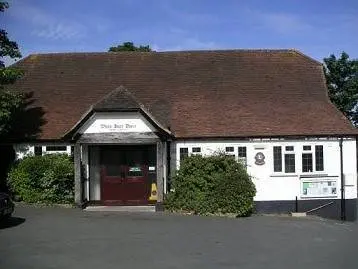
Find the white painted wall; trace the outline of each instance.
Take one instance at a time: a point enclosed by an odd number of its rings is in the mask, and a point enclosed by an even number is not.
[[[20,143],[22,144],[16,144],[13,146],[15,151],[16,157],[16,159],[21,159],[29,155],[34,155],[35,147],[36,146],[41,146],[42,148],[42,154],[48,154],[63,153],[67,153],[69,156],[71,153],[71,145],[58,143],[56,144],[52,143],[48,144],[39,143],[31,144]],[[66,150],[64,151],[47,151],[46,148],[48,146],[66,146]]]
[[[177,169],[180,165],[180,148],[189,148],[189,155],[194,147],[201,147],[201,154],[206,155],[210,155],[219,151],[225,151],[225,147],[234,147],[235,158],[238,159],[238,146],[244,146],[247,150],[247,171],[251,176],[257,190],[255,201],[291,200],[295,200],[296,196],[300,199],[322,199],[326,198],[340,199],[340,151],[338,139],[320,139],[298,140],[285,140],[255,139],[244,141],[192,141],[180,141],[176,142],[176,151]],[[343,146],[344,176],[346,181],[345,186],[345,193],[346,199],[352,199],[357,198],[357,178],[356,155],[356,143],[355,139],[344,139]],[[337,179],[337,193],[336,197],[325,197],[309,198],[302,196],[302,176],[308,175],[317,177],[321,176],[325,179]],[[323,145],[324,159],[324,171],[302,173],[302,154],[304,145],[311,145],[314,157],[314,145]],[[273,159],[273,146],[282,146],[283,152],[286,146],[294,146],[295,160],[295,173],[274,172]],[[265,165],[260,165],[255,164],[255,156],[258,152],[262,152],[265,156]],[[315,163],[313,159],[313,167]]]
[[[97,133],[120,132],[137,132],[141,133],[146,132],[153,132],[157,130],[139,113],[123,112],[120,113],[96,113],[80,128],[79,133]]]

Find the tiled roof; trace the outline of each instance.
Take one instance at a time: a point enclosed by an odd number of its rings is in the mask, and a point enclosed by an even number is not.
[[[15,64],[25,71],[25,76],[14,85],[23,91],[34,93],[34,105],[43,109],[45,123],[41,128],[40,139],[59,139],[70,130],[92,106],[100,105],[110,108],[118,108],[135,105],[139,102],[144,105],[161,125],[170,130],[176,138],[223,137],[247,137],[301,135],[328,135],[357,134],[356,130],[350,123],[329,101],[322,67],[320,63],[294,50],[218,50],[210,51],[154,52],[82,53],[37,54],[31,55]],[[121,85],[129,92],[126,96],[112,92]]]

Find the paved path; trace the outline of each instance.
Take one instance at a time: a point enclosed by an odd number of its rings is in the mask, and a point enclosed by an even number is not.
[[[325,268],[358,268],[358,223],[344,223],[315,219],[293,219],[289,217],[258,216],[242,219],[232,219],[213,217],[181,216],[152,213],[122,213],[84,212],[78,209],[46,208],[17,208],[11,227],[0,227],[0,269],[27,269],[58,268],[65,269],[122,268],[139,269],[202,268],[247,268],[264,269]]]

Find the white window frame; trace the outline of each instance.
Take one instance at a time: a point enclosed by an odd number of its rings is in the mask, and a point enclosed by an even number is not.
[[[271,166],[272,164],[272,170],[273,174],[278,175],[294,175],[298,174],[298,170],[299,166],[297,164],[299,158],[297,158],[297,148],[299,146],[294,144],[294,143],[290,143],[288,144],[274,145],[271,147],[272,159]],[[274,171],[274,152],[273,154],[274,147],[281,147],[281,157],[282,167],[282,171]],[[295,171],[293,172],[285,172],[286,168],[285,161],[285,155],[288,155],[286,154],[291,154],[295,156]],[[293,151],[287,150],[286,151],[286,147],[293,147]]]
[[[324,173],[326,167],[324,163],[325,158],[324,149],[325,148],[323,144],[303,144],[302,146],[300,158],[301,162],[301,173],[306,175],[307,174],[311,174]],[[312,154],[312,171],[310,172],[304,172],[303,169],[302,160],[302,156],[304,153],[308,153]],[[323,148],[323,170],[317,171],[316,168],[316,146],[322,146]],[[311,150],[304,150],[303,147],[306,146],[311,146]]]

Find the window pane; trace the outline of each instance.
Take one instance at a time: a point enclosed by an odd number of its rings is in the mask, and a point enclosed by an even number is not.
[[[302,172],[313,172],[313,161],[312,154],[310,153],[305,153],[303,154],[302,155]]]
[[[303,146],[303,150],[311,150],[311,146]]]
[[[234,152],[234,147],[226,147],[226,152]]]
[[[195,152],[201,152],[201,148],[199,147],[193,147],[192,150],[193,154]]]
[[[188,156],[188,148],[180,148],[180,161],[181,161],[186,157]]]
[[[285,154],[285,173],[294,173],[295,171],[295,155],[293,154]]]
[[[241,158],[246,158],[247,156],[246,147],[238,147],[238,157]]]
[[[294,149],[294,147],[292,146],[286,146],[285,149],[287,151],[293,151]]]
[[[34,152],[35,156],[41,156],[42,154],[42,146],[35,146],[34,148]]]
[[[275,146],[274,148],[273,146],[274,163],[274,172],[282,172],[282,151],[280,146]]]
[[[323,171],[324,169],[323,151],[323,146],[321,145],[317,146],[315,146],[315,150],[316,164],[316,171]]]

